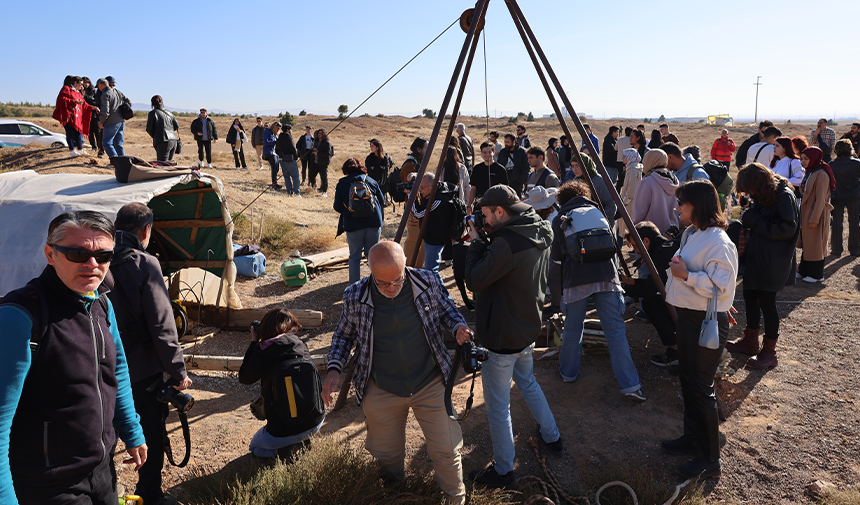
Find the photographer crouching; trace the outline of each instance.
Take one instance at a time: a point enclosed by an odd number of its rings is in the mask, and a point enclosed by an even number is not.
[[[470,472],[469,476],[480,486],[516,490],[517,484],[513,469],[515,450],[510,411],[510,391],[512,379],[538,423],[539,438],[548,449],[557,455],[563,452],[559,430],[540,386],[534,378],[532,352],[541,328],[541,318],[547,285],[547,271],[553,235],[549,222],[544,220],[527,204],[520,202],[515,191],[507,185],[497,185],[488,189],[480,201],[481,211],[489,231],[486,240],[482,239],[472,220],[469,225],[472,241],[466,259],[466,285],[475,294],[476,314],[476,332],[481,344],[489,350],[489,358],[483,365],[482,380],[484,397],[493,445],[494,463],[487,468]]]
[[[455,335],[460,346],[471,339],[466,322],[435,273],[406,267],[406,258],[400,244],[384,240],[371,248],[368,257],[371,274],[344,290],[342,313],[334,333],[328,358],[328,373],[323,386],[322,397],[327,406],[332,401],[331,392],[336,391],[341,371],[355,346],[353,383],[359,405],[363,406],[367,427],[366,448],[384,467],[387,479],[397,481],[405,479],[405,428],[410,407],[424,434],[428,454],[433,464],[436,480],[445,495],[446,504],[465,504],[466,491],[463,483],[461,458],[462,434],[459,424],[448,416],[444,400],[446,383],[455,372],[444,342],[444,334]]]
[[[130,203],[119,209],[115,223],[116,239],[110,270],[112,277],[106,278],[105,285],[112,290],[107,294],[115,308],[117,323],[127,358],[135,409],[140,416],[140,422],[149,450],[147,462],[140,468],[135,494],[141,497],[146,504],[169,505],[177,503],[176,498],[162,491],[162,471],[165,453],[165,420],[168,414],[168,403],[172,403],[182,412],[191,408],[193,400],[189,395],[178,392],[191,386],[192,382],[187,373],[178,339],[176,325],[169,297],[158,260],[145,251],[152,236],[153,213],[149,207],[140,203]],[[166,384],[163,378],[164,372],[171,376]],[[186,440],[186,457],[189,446]]]

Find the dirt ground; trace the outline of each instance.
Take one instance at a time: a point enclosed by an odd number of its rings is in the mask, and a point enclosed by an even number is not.
[[[745,370],[741,355],[730,364],[738,372],[720,383],[720,392],[730,417],[721,425],[723,477],[706,482],[705,491],[711,502],[797,504],[810,501],[805,485],[820,478],[845,489],[860,486],[860,406],[856,320],[860,303],[860,259],[853,256],[827,257],[825,282],[787,287],[778,295],[782,329],[779,348],[780,366],[768,372]],[[572,488],[587,475],[615,474],[619,471],[648,471],[660,482],[676,484],[675,469],[684,460],[661,454],[658,442],[681,434],[683,405],[677,378],[650,364],[649,357],[663,349],[652,327],[633,319],[634,306],[626,311],[628,339],[648,401],[634,406],[619,395],[607,355],[584,356],[579,380],[572,384],[562,383],[554,357],[536,361],[535,372],[559,424],[567,453],[548,462],[563,484]],[[190,413],[193,458],[186,469],[164,468],[165,488],[181,496],[184,483],[206,473],[219,473],[229,478],[235,465],[248,460],[247,443],[263,423],[254,419],[247,408],[260,386],[241,386],[233,372],[194,372],[192,394],[198,400]],[[269,274],[256,279],[238,278],[237,291],[246,307],[321,309],[325,316],[322,326],[304,333],[312,353],[326,353],[340,312],[342,292],[349,278],[346,269],[320,274],[302,288],[286,288],[274,274],[279,258],[270,258]],[[331,137],[337,152],[333,168],[350,154],[363,159],[369,137],[381,138],[398,164],[415,135],[429,136],[432,122],[425,119],[359,118],[349,121]],[[255,208],[301,223],[326,227],[333,236],[336,217],[329,198],[292,199],[279,194],[265,194]],[[66,172],[107,173],[103,167],[88,166],[52,151],[18,149],[0,153],[0,171],[33,168],[42,173]],[[479,376],[473,413],[464,422],[464,470],[485,466],[492,456]],[[240,210],[257,195],[269,178],[268,172],[219,169],[207,170],[225,181],[230,210]],[[524,442],[534,432],[534,421],[519,394],[513,391],[511,408],[517,449],[517,475],[541,475],[535,458]],[[322,431],[361,447],[365,438],[363,417],[351,390],[345,409],[329,413]],[[249,333],[223,332],[187,351],[199,354],[242,356],[249,342]],[[411,414],[408,423],[407,465],[412,469],[427,473],[431,468],[420,429]],[[703,147],[703,160],[720,128],[697,125],[672,126],[684,145],[695,142]],[[141,130],[143,120],[135,119],[127,126],[127,152],[151,158],[154,153]],[[559,136],[559,128],[547,119],[528,124],[533,144],[545,146],[548,136]],[[182,454],[181,434],[175,414],[171,414],[169,427],[175,450]],[[470,384],[463,377],[455,391],[455,406],[463,406]],[[463,306],[449,267],[441,272],[458,306]],[[388,209],[384,235],[391,236],[400,216]],[[127,467],[120,471],[120,484],[132,489],[136,478]],[[752,128],[734,128],[731,134],[738,145],[752,132]],[[740,284],[736,298],[740,327],[746,322]],[[809,134],[806,126],[792,125],[783,130],[792,135]],[[465,119],[477,143],[479,118]],[[592,121],[595,133],[601,138],[610,123]],[[331,118],[312,118],[312,126],[335,125]],[[222,140],[214,148],[225,161],[229,154]],[[491,128],[510,132],[509,124],[491,123]],[[229,119],[215,118],[220,130],[225,132]],[[188,147],[179,162],[189,161],[193,149]],[[332,168],[329,183],[333,185],[339,176]],[[474,314],[463,308],[465,318],[473,323]],[[57,123],[37,121],[57,131]],[[740,335],[740,328],[732,328],[730,339]],[[191,120],[183,118],[179,120],[184,130]],[[343,246],[343,241],[332,241],[331,247]]]

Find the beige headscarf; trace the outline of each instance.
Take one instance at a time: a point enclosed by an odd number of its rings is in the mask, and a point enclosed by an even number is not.
[[[652,149],[646,153],[642,161],[645,174],[652,172],[653,169],[663,167],[667,167],[668,163],[668,156],[662,149]]]

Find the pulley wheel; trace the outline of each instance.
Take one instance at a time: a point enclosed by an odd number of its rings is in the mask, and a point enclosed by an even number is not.
[[[466,33],[468,33],[475,10],[474,8],[470,8],[464,12],[461,16],[460,21],[460,26],[462,30]],[[475,33],[480,33],[484,26],[483,20],[478,27]]]

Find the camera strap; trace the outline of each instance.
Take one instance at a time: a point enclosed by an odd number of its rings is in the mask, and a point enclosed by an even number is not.
[[[166,425],[167,413],[163,416],[164,429],[163,434],[163,443],[164,451],[170,464],[177,467],[182,468],[187,465],[190,459],[191,451],[190,433],[187,414],[182,412],[178,412],[185,444],[185,454],[183,460],[178,464],[175,462],[172,451],[170,439],[167,433]]]
[[[472,379],[471,383],[470,394],[466,402],[465,410],[458,416],[453,406],[452,399],[452,395],[457,376],[457,372],[460,368],[462,359],[462,351],[456,352],[450,375],[446,384],[444,400],[446,411],[450,418],[455,421],[461,421],[466,419],[470,413],[473,404],[474,396],[474,390],[477,372],[472,372]]]

